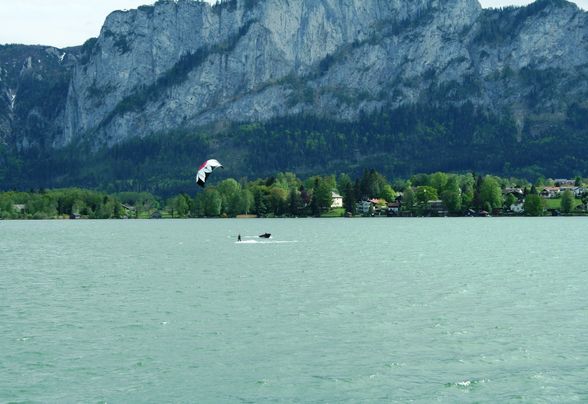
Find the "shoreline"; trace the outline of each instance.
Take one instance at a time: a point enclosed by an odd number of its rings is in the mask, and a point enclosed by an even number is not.
[[[324,219],[332,220],[339,219],[353,220],[362,219],[378,219],[401,220],[426,219],[506,219],[535,218],[569,218],[588,217],[588,213],[581,213],[579,214],[543,215],[542,216],[520,215],[475,216],[400,216],[396,217],[378,216],[371,217],[369,216],[357,216],[351,217],[335,216],[313,217],[250,217],[246,218],[234,217],[174,217],[176,218],[167,217],[155,219],[151,218],[78,218],[74,219],[68,218],[0,218],[0,222],[5,221],[75,221],[170,221],[195,220],[269,220]]]

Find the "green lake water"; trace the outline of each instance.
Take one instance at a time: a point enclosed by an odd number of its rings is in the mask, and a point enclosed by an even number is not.
[[[588,220],[584,218],[504,218],[372,219],[45,221],[0,221],[0,402],[82,402],[87,403],[170,402],[179,403],[298,402],[302,403],[431,402],[588,402]],[[270,240],[248,237],[266,232],[273,233]],[[235,243],[239,232],[245,242]]]

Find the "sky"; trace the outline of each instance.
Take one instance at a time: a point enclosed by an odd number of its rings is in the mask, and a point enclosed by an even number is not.
[[[60,48],[71,46],[81,45],[89,38],[98,36],[101,27],[107,15],[114,10],[135,8],[144,4],[153,4],[154,0],[0,0],[0,44],[14,43],[51,45]],[[527,0],[481,0],[482,7],[501,7],[511,5],[524,5],[533,1]],[[588,9],[588,0],[578,0],[573,1],[584,9]]]

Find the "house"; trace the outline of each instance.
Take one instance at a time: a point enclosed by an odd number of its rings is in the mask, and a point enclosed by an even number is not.
[[[552,199],[558,198],[561,192],[560,187],[546,186],[540,193],[540,194],[543,198]]]
[[[374,208],[374,212],[376,215],[387,214],[387,201],[383,199],[379,198],[373,198],[368,201],[372,203],[372,204]]]
[[[518,187],[505,187],[503,191],[504,194],[511,193],[517,193],[521,194],[524,192],[522,188]]]
[[[397,201],[390,203],[387,206],[387,216],[391,217],[400,216],[401,202]]]
[[[554,181],[555,185],[559,186],[572,185],[572,187],[575,183],[575,180],[571,179],[555,179]]]
[[[510,211],[516,214],[523,214],[524,212],[524,200],[518,200],[518,201],[510,205],[509,208]]]
[[[356,209],[359,214],[367,214],[370,212],[370,208],[374,209],[373,208],[373,203],[369,201],[362,200],[356,204]]]
[[[26,205],[24,204],[13,204],[12,209],[13,207],[13,211],[20,214],[25,213]]]
[[[566,191],[570,191],[570,192],[574,193],[575,186],[565,185],[560,187],[560,194],[561,194]]]
[[[429,213],[433,216],[447,216],[448,212],[447,208],[445,206],[442,200],[431,200],[427,202],[427,209]]]
[[[342,208],[343,206],[343,197],[337,193],[336,192],[332,192],[332,201],[331,208]]]
[[[490,213],[484,210],[477,211],[473,209],[469,209],[465,212],[464,216],[469,217],[489,217],[490,215]]]
[[[133,212],[135,211],[135,207],[127,204],[121,203],[121,205],[126,211]]]
[[[581,197],[584,193],[586,188],[582,187],[575,186],[569,185],[565,185],[560,187],[560,194],[561,194],[566,191],[570,191],[576,197]]]
[[[514,187],[506,187],[502,192],[504,196],[511,194],[517,198],[517,199],[521,199],[524,198],[524,193],[523,189]]]

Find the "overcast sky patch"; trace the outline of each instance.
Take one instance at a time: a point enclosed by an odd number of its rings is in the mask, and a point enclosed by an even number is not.
[[[114,10],[127,9],[132,9],[144,4],[152,4],[154,1],[144,0],[0,0],[0,44],[14,43],[23,44],[36,44],[49,45],[61,48],[69,46],[81,45],[89,38],[98,36],[101,27],[107,15]],[[480,3],[485,7],[500,7],[510,5],[524,5],[532,2],[523,0],[484,0]],[[576,3],[584,9],[588,9],[588,0],[577,0]]]

